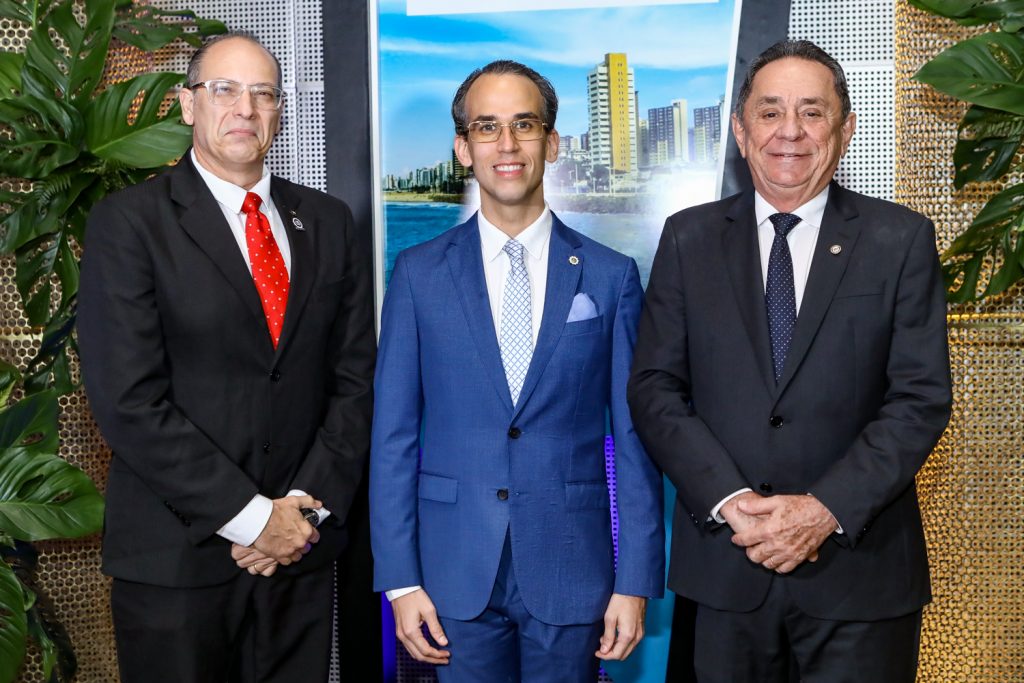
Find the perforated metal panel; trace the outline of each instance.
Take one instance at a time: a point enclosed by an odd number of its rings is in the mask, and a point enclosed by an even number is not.
[[[791,0],[789,38],[811,40],[839,61],[846,72],[853,110],[857,116],[856,131],[847,154],[841,162],[836,177],[841,184],[853,190],[873,196],[891,200],[894,195],[895,134],[894,121],[894,87],[893,0]]]

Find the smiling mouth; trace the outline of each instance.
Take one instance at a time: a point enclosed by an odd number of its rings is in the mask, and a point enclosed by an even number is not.
[[[513,174],[522,171],[526,164],[508,163],[510,164],[500,164],[493,166],[494,170],[500,174]]]

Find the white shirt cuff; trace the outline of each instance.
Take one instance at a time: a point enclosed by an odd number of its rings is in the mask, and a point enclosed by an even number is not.
[[[244,508],[215,533],[232,542],[246,547],[251,546],[262,532],[269,520],[273,510],[273,502],[269,498],[257,493]]]
[[[389,602],[390,602],[398,598],[422,589],[422,587],[418,585],[414,586],[390,590],[385,592],[385,595]]]
[[[736,491],[723,498],[717,505],[712,508],[708,521],[714,520],[716,522],[721,524],[727,521],[721,516],[720,511],[725,504],[733,498],[743,493],[752,491],[752,489],[748,487]]]
[[[331,512],[325,508],[322,507],[316,510],[319,517],[319,523],[322,523],[325,519],[331,515]],[[287,494],[287,496],[302,496],[309,495],[305,491],[298,489],[292,489]]]

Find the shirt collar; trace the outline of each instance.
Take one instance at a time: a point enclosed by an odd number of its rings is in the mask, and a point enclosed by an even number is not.
[[[266,205],[269,201],[270,193],[271,175],[265,164],[260,179],[253,188],[247,190],[217,176],[203,167],[197,160],[193,149],[190,153],[193,164],[218,203],[224,206],[234,213],[241,213],[241,208],[247,192],[255,192]]]
[[[544,209],[538,218],[515,238],[523,247],[528,257],[539,261],[548,245],[553,223],[551,211],[546,203]],[[502,254],[503,247],[510,238],[507,234],[503,232],[484,217],[482,212],[478,211],[477,216],[484,260],[488,262],[492,261]]]
[[[810,200],[793,211],[789,212],[800,217],[802,221],[820,229],[826,206],[830,185],[826,186],[820,193]],[[755,190],[755,214],[758,227],[763,225],[771,215],[779,212]]]

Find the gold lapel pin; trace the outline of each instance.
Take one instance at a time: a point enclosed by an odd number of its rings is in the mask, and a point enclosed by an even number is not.
[[[579,258],[575,255],[571,255],[568,260],[570,264],[575,266],[579,264],[580,262]]]
[[[842,246],[838,244],[834,244],[828,249],[832,255],[836,255],[840,254],[842,250]]]

